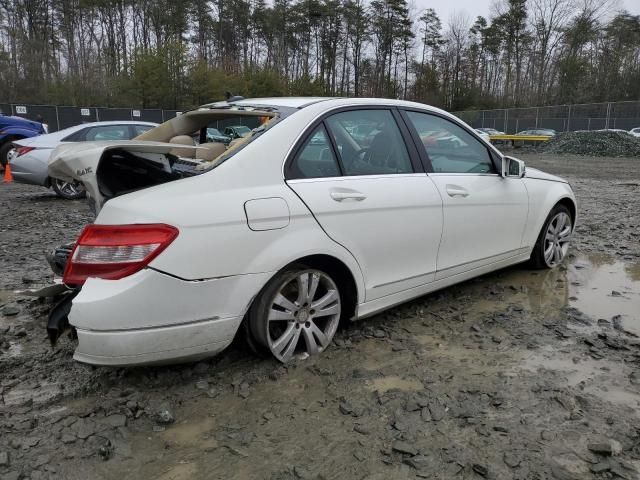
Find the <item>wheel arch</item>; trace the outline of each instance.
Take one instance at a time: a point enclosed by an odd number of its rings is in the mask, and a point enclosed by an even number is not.
[[[356,313],[358,301],[358,287],[353,273],[346,264],[334,256],[326,254],[312,254],[300,258],[288,264],[283,268],[287,268],[295,264],[300,264],[323,271],[329,274],[336,283],[343,297],[345,304],[343,311],[341,321],[347,321],[353,318]]]
[[[568,208],[569,212],[570,212],[573,223],[573,229],[575,226],[577,215],[577,206],[574,200],[568,197],[563,197],[553,206],[551,210],[558,205],[562,205]]]
[[[325,253],[311,253],[289,261],[271,275],[264,283],[258,292],[252,297],[247,306],[243,320],[235,335],[236,342],[242,336],[251,350],[255,353],[260,353],[261,349],[256,342],[249,326],[249,316],[251,308],[267,286],[278,274],[294,265],[300,265],[321,270],[331,275],[343,296],[346,306],[342,312],[340,323],[344,324],[354,318],[357,313],[359,294],[364,295],[364,290],[359,288],[354,272],[344,261],[333,255]]]

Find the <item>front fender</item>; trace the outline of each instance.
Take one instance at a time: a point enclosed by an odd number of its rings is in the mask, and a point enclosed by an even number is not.
[[[576,207],[577,205],[574,193],[568,183],[530,178],[525,178],[524,183],[527,189],[529,200],[529,207],[530,215],[523,237],[522,246],[525,247],[533,248],[544,223],[553,207],[559,202],[565,199],[571,200]],[[574,221],[574,229],[576,224],[577,215]]]

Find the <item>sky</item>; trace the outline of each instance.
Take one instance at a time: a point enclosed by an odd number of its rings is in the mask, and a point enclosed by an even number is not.
[[[409,0],[409,4],[412,5],[414,12],[420,12],[427,8],[434,8],[445,26],[451,15],[461,12],[466,13],[472,22],[477,16],[481,15],[488,18],[491,14],[491,6],[495,0]],[[635,15],[640,15],[640,0],[617,0],[618,6],[615,10],[620,10],[625,9]]]

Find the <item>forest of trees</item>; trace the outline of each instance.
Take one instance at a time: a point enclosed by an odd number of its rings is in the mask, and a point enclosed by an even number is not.
[[[412,99],[451,110],[640,99],[640,17],[616,10],[614,0],[497,0],[486,16],[471,19],[462,11],[444,20],[432,9],[418,11],[405,0],[266,0],[0,0],[0,101],[64,105],[184,108],[223,98],[225,90],[246,96],[301,95],[373,96]]]

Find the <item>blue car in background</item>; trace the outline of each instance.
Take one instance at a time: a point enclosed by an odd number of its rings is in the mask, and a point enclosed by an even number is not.
[[[37,122],[14,116],[6,116],[0,113],[0,163],[3,169],[7,162],[9,153],[14,147],[12,144],[14,141],[35,136],[46,133],[45,129],[42,123]]]

